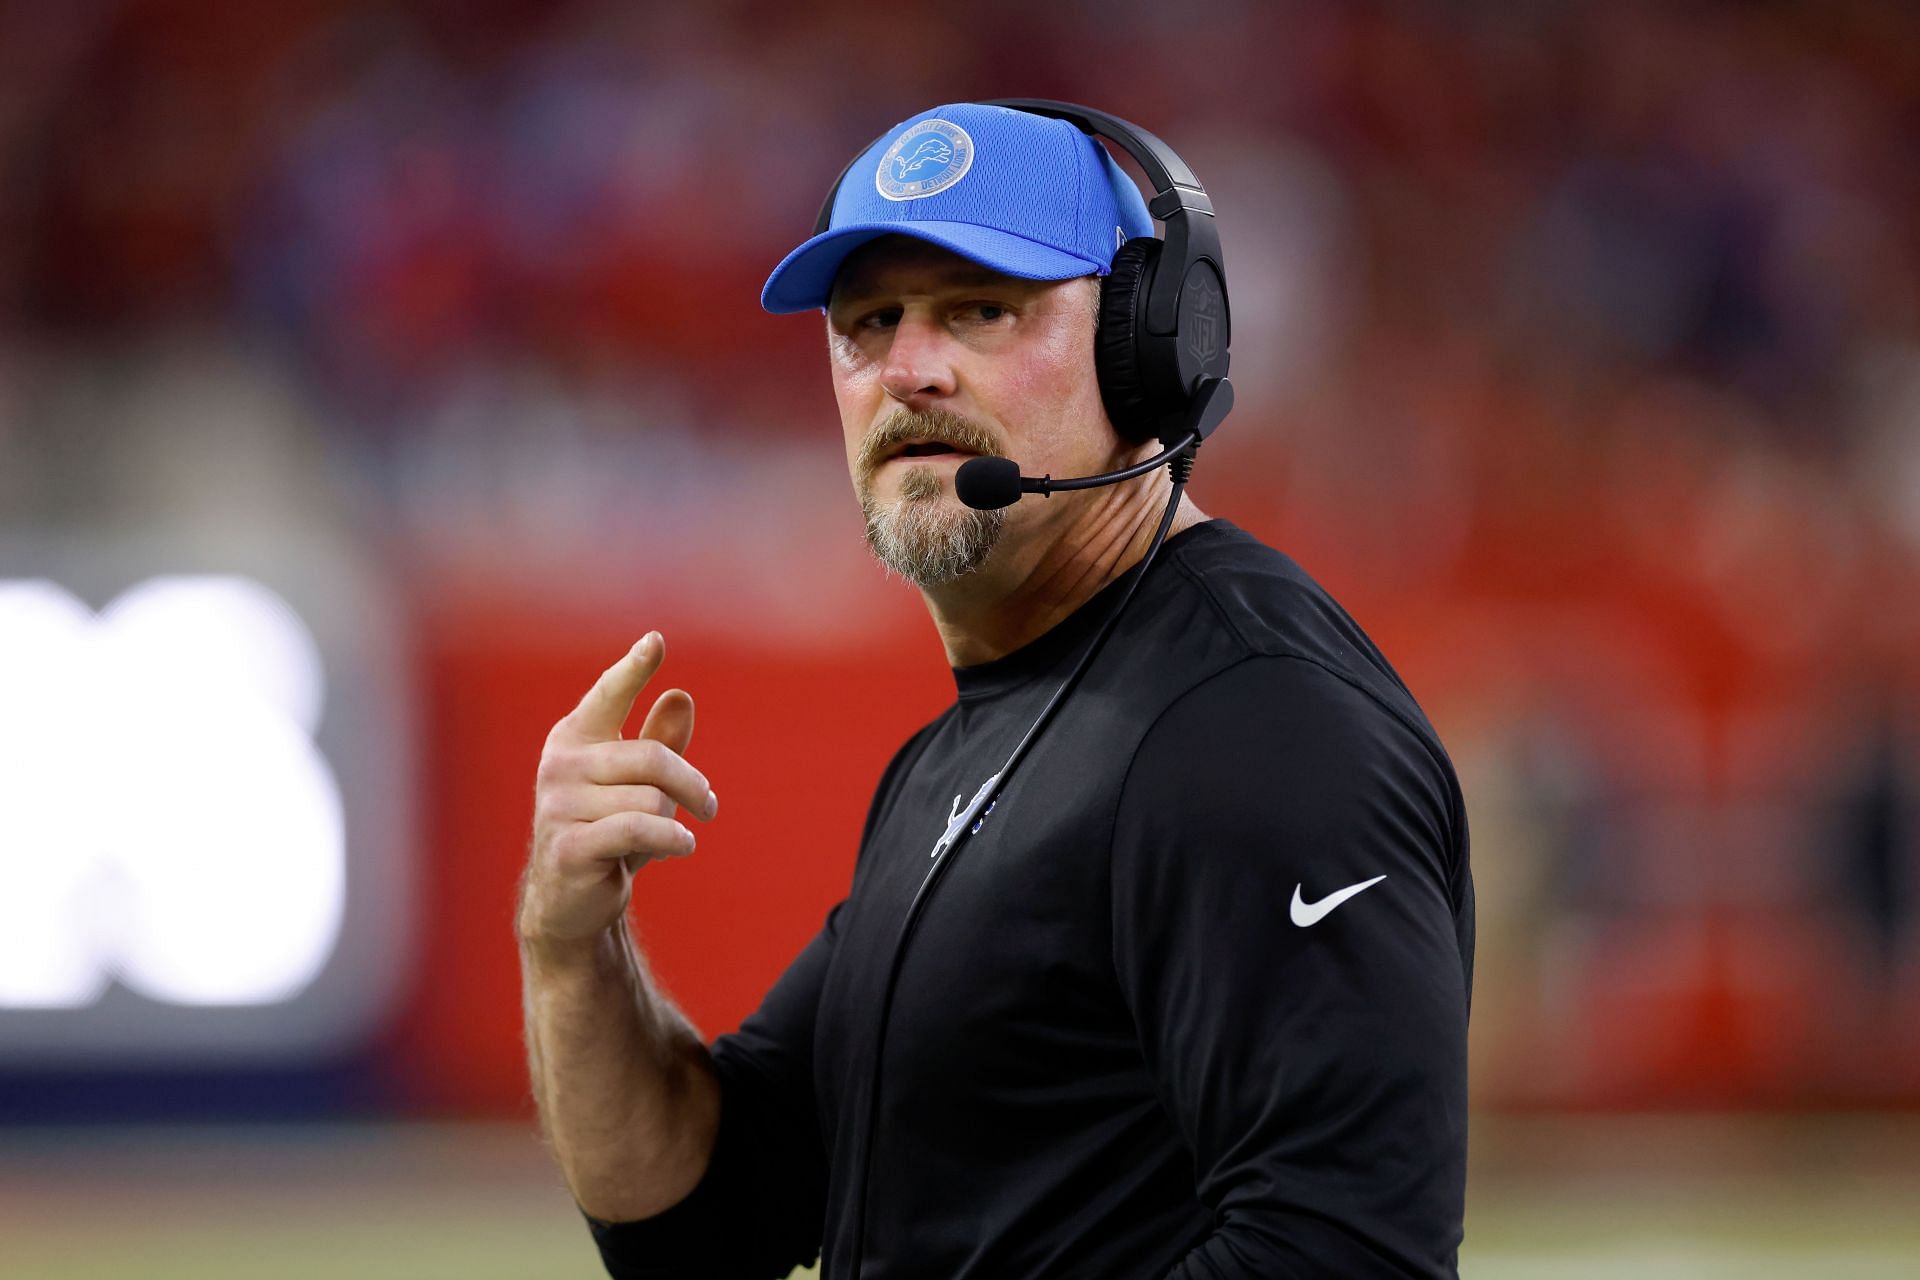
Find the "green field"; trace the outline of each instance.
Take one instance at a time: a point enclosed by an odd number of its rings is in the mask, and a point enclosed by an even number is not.
[[[148,1277],[158,1280],[318,1279],[469,1280],[600,1275],[595,1255],[557,1175],[530,1131],[507,1126],[409,1125],[271,1128],[34,1130],[8,1132],[0,1149],[0,1276],[56,1280],[83,1277]],[[1478,1123],[1462,1274],[1494,1280],[1558,1280],[1804,1277],[1832,1280],[1920,1277],[1920,1123],[1878,1117],[1823,1121],[1638,1119]]]

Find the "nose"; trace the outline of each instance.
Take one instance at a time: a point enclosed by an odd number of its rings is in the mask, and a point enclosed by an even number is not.
[[[881,373],[881,385],[889,396],[911,408],[924,408],[928,403],[952,396],[956,384],[948,345],[950,338],[932,317],[908,307],[895,326]]]

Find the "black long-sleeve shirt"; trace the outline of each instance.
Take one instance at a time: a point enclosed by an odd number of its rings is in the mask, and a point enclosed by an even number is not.
[[[823,1276],[1127,1280],[1454,1275],[1462,1227],[1466,1138],[1466,1031],[1473,951],[1473,903],[1463,802],[1450,761],[1413,697],[1356,623],[1295,562],[1221,519],[1171,537],[1103,652],[934,889],[905,944],[879,1057],[882,994],[906,913],[950,817],[1003,762],[1119,596],[1119,580],[1038,640],[992,663],[955,670],[957,702],[907,742],[884,773],[869,813],[850,893],[745,1024],[712,1046],[723,1092],[719,1140],[706,1176],[682,1203],[642,1223],[589,1222],[611,1275],[623,1279],[780,1277],[824,1250]]]

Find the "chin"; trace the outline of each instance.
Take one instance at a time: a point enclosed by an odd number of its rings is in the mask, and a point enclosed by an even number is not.
[[[901,496],[888,500],[863,493],[861,503],[866,520],[866,538],[872,551],[885,567],[925,590],[976,571],[992,553],[1005,527],[1005,510],[977,511],[958,502],[942,482],[915,481],[910,474],[901,486]]]

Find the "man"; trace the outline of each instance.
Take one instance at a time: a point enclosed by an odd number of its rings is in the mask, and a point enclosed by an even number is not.
[[[1033,721],[1127,585],[1170,494],[1167,474],[979,513],[955,500],[952,476],[967,456],[1007,455],[1032,474],[1081,475],[1125,466],[1158,450],[1119,438],[1104,411],[1092,355],[1099,288],[1118,240],[1152,234],[1139,194],[1095,142],[1058,119],[953,103],[903,123],[850,168],[829,230],[788,255],[762,295],[773,311],[825,307],[830,364],[850,465],[875,554],[923,593],[957,682],[957,702],[903,745],[879,781],[847,895],[741,1030],[707,1045],[652,988],[623,918],[635,869],[694,847],[673,806],[709,820],[718,802],[687,757],[693,702],[677,689],[656,699],[636,740],[619,736],[634,699],[662,662],[663,640],[649,634],[553,730],[540,763],[534,839],[518,917],[534,1088],[554,1149],[615,1277],[779,1277],[823,1252],[825,1277],[1452,1276],[1462,1221],[1472,906],[1463,805],[1449,760],[1414,700],[1358,626],[1292,560],[1182,499],[1167,542],[1097,660],[916,913],[934,842]],[[950,142],[900,173],[929,132]]]

